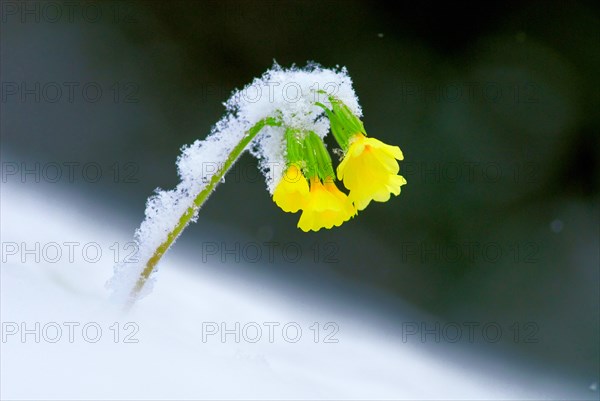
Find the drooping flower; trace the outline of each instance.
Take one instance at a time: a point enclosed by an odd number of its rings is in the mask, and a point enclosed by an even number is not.
[[[344,152],[344,157],[337,169],[337,177],[344,182],[345,187],[350,191],[348,196],[359,211],[365,209],[371,201],[385,202],[389,200],[391,194],[400,195],[401,187],[407,183],[403,176],[398,175],[399,169],[398,160],[403,160],[403,155],[399,147],[386,144],[374,138],[368,138],[362,122],[343,102],[333,97],[329,97],[332,108],[330,109],[319,103],[318,105],[324,108],[329,118],[332,132],[336,140]]]
[[[324,182],[325,189],[335,196],[342,204],[344,208],[343,212],[346,217],[344,221],[345,221],[357,214],[357,209],[353,204],[350,198],[344,193],[339,190],[333,181],[333,179]]]
[[[309,192],[308,182],[297,165],[293,164],[285,171],[284,175],[274,191],[273,196],[273,200],[280,208],[286,212],[290,212],[294,213],[303,208],[308,198]]]
[[[338,179],[343,180],[344,184],[350,191],[349,197],[359,211],[366,208],[372,200],[380,202],[385,202],[389,200],[391,194],[399,195],[401,191],[401,186],[406,184],[404,177],[398,175],[399,169],[398,160],[403,160],[403,155],[399,147],[388,145],[374,138],[369,138],[359,133],[350,139],[350,144],[344,158],[337,169]]]
[[[273,194],[274,202],[286,212],[303,211],[297,226],[304,231],[317,230],[340,225],[368,206],[371,201],[384,202],[388,201],[392,194],[399,195],[406,180],[399,173],[398,161],[403,160],[403,154],[399,147],[386,144],[374,138],[368,138],[362,122],[341,100],[329,95],[331,110],[320,102],[315,103],[325,110],[330,121],[331,132],[344,152],[344,157],[337,169],[337,177],[349,191],[348,196],[340,191],[335,184],[335,177],[330,156],[326,149],[322,139],[313,132],[287,128],[285,134],[288,168]]]
[[[306,232],[311,231],[317,231],[323,228],[331,229],[334,226],[339,226],[356,214],[356,210],[346,195],[341,192],[331,180],[327,181],[323,184],[317,177],[311,178],[310,189],[310,194],[306,203],[303,208],[303,211],[298,223],[298,227]]]

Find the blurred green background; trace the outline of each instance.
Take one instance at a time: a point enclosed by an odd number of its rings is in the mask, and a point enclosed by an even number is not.
[[[76,12],[74,22],[23,21],[19,15],[4,15],[2,31],[2,82],[93,81],[107,85],[133,83],[132,102],[35,103],[2,99],[2,160],[35,162],[94,161],[104,164],[132,162],[137,166],[134,183],[121,186],[106,180],[96,184],[65,185],[65,191],[87,194],[91,208],[108,204],[124,216],[132,232],[142,219],[144,202],[156,187],[171,188],[177,184],[175,161],[181,146],[205,137],[223,112],[222,102],[277,61],[283,67],[314,61],[326,67],[347,66],[363,108],[367,133],[402,148],[405,158],[400,170],[408,182],[400,196],[384,204],[372,204],[354,220],[335,230],[305,234],[296,229],[297,215],[284,214],[272,202],[252,157],[244,155],[200,213],[199,223],[189,227],[180,242],[191,246],[207,239],[228,244],[271,241],[301,244],[304,265],[284,263],[280,266],[260,264],[244,267],[306,283],[325,281],[332,283],[357,282],[387,293],[445,320],[464,321],[532,322],[539,326],[538,343],[514,345],[531,358],[571,369],[594,381],[599,370],[599,220],[598,216],[599,160],[600,17],[595,2],[516,2],[464,4],[427,1],[391,5],[381,2],[333,1],[137,1],[96,3],[105,16],[92,24]],[[220,263],[219,256],[208,259],[220,269],[237,272],[235,263]],[[348,294],[348,302],[367,303]],[[197,248],[200,269],[202,248]]]

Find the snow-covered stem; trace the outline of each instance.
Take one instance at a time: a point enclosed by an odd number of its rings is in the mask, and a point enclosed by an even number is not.
[[[313,132],[322,139],[329,133],[330,125],[323,109],[317,102],[329,108],[333,107],[329,97],[334,96],[348,106],[354,115],[360,117],[362,113],[349,76],[345,68],[326,69],[313,62],[303,68],[293,67],[285,69],[276,64],[264,74],[240,90],[236,90],[224,104],[226,111],[223,117],[213,126],[209,135],[181,148],[181,153],[176,162],[178,175],[181,180],[175,188],[168,190],[157,188],[146,203],[145,218],[135,232],[134,238],[136,249],[134,254],[115,264],[113,276],[107,283],[113,301],[131,305],[149,293],[154,285],[162,256],[175,242],[187,224],[196,221],[200,208],[242,152],[246,149],[259,160],[259,168],[264,175],[268,192],[273,195],[276,187],[283,177],[287,164],[285,133],[287,129]]]
[[[180,217],[177,224],[168,235],[165,241],[160,244],[146,263],[145,267],[138,278],[134,287],[131,292],[127,307],[131,307],[162,257],[178,237],[207,199],[210,194],[232,166],[249,144],[265,126],[280,126],[281,124],[277,119],[271,117],[261,120],[248,130],[244,136],[234,148],[218,171],[215,172],[210,181],[204,188],[195,198],[193,202]]]

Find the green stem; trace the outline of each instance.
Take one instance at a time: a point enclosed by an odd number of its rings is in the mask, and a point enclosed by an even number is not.
[[[203,204],[219,182],[248,145],[265,126],[281,126],[280,122],[274,118],[269,117],[260,121],[250,128],[238,144],[234,148],[222,166],[212,177],[210,181],[204,189],[197,195],[192,204],[188,207],[166,239],[155,251],[152,256],[147,262],[135,285],[130,294],[128,307],[132,306],[156,266],[162,257],[181,233],[191,220],[196,212]]]

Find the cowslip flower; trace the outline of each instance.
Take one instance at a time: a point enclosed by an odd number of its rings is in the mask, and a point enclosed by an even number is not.
[[[308,200],[309,194],[309,187],[306,179],[297,165],[291,165],[285,172],[280,182],[275,189],[273,195],[274,202],[284,211],[294,213],[303,208]]]
[[[390,198],[391,194],[400,195],[401,187],[407,183],[403,176],[398,175],[399,169],[398,161],[403,159],[403,154],[399,147],[386,144],[374,138],[367,137],[362,121],[351,112],[349,108],[337,99],[330,97],[332,110],[319,103],[325,110],[331,122],[331,131],[345,154],[337,169],[337,178],[343,182],[345,187],[350,191],[349,198],[358,210],[364,210],[372,200],[379,202],[387,202]]]
[[[292,213],[303,210],[297,225],[303,231],[318,231],[322,228],[330,229],[334,226],[339,226],[356,214],[356,210],[346,194],[340,191],[335,184],[331,159],[321,139],[313,132],[305,132],[297,130],[288,129],[285,136],[287,152],[287,161],[289,165],[273,193],[273,200],[283,211]],[[307,175],[310,180],[310,190],[306,179]],[[302,172],[300,166],[304,166],[304,172]]]
[[[399,147],[388,145],[374,138],[368,138],[359,132],[349,140],[350,145],[337,169],[337,176],[350,191],[349,197],[358,210],[364,210],[372,200],[379,202],[385,202],[389,200],[391,194],[400,195],[401,187],[407,183],[403,176],[398,175],[399,167],[397,160],[403,160],[403,155]]]
[[[310,188],[310,195],[307,202],[303,208],[302,214],[298,222],[298,227],[307,233],[309,230],[317,231],[323,228],[331,229],[334,226],[339,226],[356,214],[356,210],[347,196],[339,190],[331,180],[326,180],[324,184],[317,178],[312,178]]]

